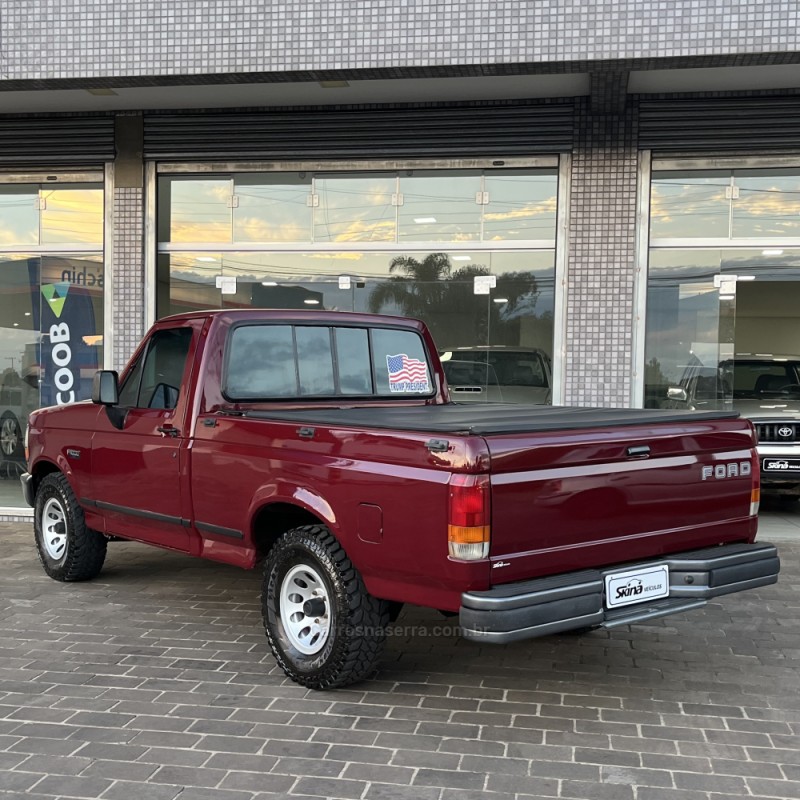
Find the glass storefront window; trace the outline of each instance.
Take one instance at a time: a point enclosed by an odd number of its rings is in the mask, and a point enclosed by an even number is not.
[[[800,170],[782,169],[743,169],[735,170],[668,172],[654,171],[651,188],[650,231],[651,239],[723,239],[800,237]]]
[[[158,239],[164,242],[203,242],[224,243],[231,242],[233,237],[232,226],[233,184],[230,178],[219,179],[172,177],[160,179],[158,193]]]
[[[445,242],[550,242],[556,237],[557,175],[554,169],[527,170],[413,171],[344,173],[243,173],[231,177],[163,176],[158,179],[158,243],[230,244],[255,242],[313,244]]]
[[[720,269],[720,251],[651,251],[647,301],[647,325],[645,355],[645,407],[670,407],[669,387],[680,387],[699,370],[706,370],[713,375],[718,362],[720,317],[718,288],[714,284],[714,277]]]
[[[394,242],[396,238],[396,209],[392,201],[397,192],[395,176],[374,173],[362,176],[322,175],[316,177],[314,186],[315,194],[318,198],[318,204],[314,211],[314,242]]]
[[[440,172],[415,172],[409,174],[401,173],[399,185],[403,200],[399,210],[398,233],[400,242],[445,241],[455,242],[480,240],[482,208],[476,198],[482,187],[480,174],[465,175],[456,173],[444,174]]]
[[[800,250],[792,246],[800,235],[800,169],[787,167],[671,171],[657,168],[652,174],[649,261],[645,341],[644,406],[649,407],[680,408],[737,408],[729,369],[737,353],[796,353],[800,317],[795,299],[800,279]]]
[[[68,187],[55,187],[44,189],[41,193],[40,207],[41,243],[49,245],[78,244],[103,245],[103,188],[75,185]]]
[[[236,175],[234,181],[233,240],[240,242],[306,242],[310,240],[312,209],[308,201],[311,193],[311,177],[304,174],[270,173]],[[206,239],[195,239],[194,241],[209,241]],[[225,241],[223,238],[212,241]]]
[[[557,204],[556,187],[551,175],[533,175],[528,173],[512,174],[488,173],[485,178],[485,189],[488,201],[484,207],[483,241],[531,240],[550,239],[556,223]]]
[[[464,401],[550,402],[549,369],[553,347],[558,176],[557,168],[457,169],[379,171],[251,172],[223,177],[162,175],[159,179],[157,216],[159,234],[156,289],[157,317],[200,309],[253,307],[334,310],[403,315],[424,320],[441,349],[500,351],[505,383],[498,392],[471,395]],[[223,238],[228,220],[224,198],[231,196],[233,241]],[[476,291],[476,279],[493,275],[494,285],[487,294]],[[354,372],[345,383],[359,391],[363,380]]]
[[[0,254],[0,508],[18,508],[24,506],[18,477],[24,469],[23,436],[29,413],[39,407],[73,402],[90,397],[93,374],[103,365],[103,327],[104,289],[103,230],[104,226],[103,189],[101,183],[19,184],[0,184],[0,241],[6,252]],[[58,253],[57,245],[68,245],[69,252]]]
[[[0,507],[23,506],[18,477],[24,470],[23,440],[25,421],[28,413],[39,406],[39,359],[38,355],[39,331],[34,315],[34,306],[38,307],[39,259],[24,254],[4,255],[0,259]]]
[[[35,185],[23,185],[8,185],[0,187],[0,240],[3,244],[11,246],[25,246],[39,244],[39,188]]]
[[[688,402],[694,408],[725,408],[733,399],[732,386],[718,366],[738,353],[796,353],[800,320],[800,311],[795,300],[800,284],[800,248],[651,249],[647,301],[644,398],[646,407],[685,408]],[[688,394],[685,398],[674,391],[682,389]]]
[[[23,506],[18,477],[24,469],[23,436],[28,413],[39,407],[72,402],[90,397],[94,372],[103,366],[103,259],[101,254],[70,255],[4,254],[0,259],[0,507]]]
[[[284,252],[173,253],[160,255],[158,281],[164,305],[160,306],[161,315],[219,307],[263,307],[338,310],[407,315],[425,320],[441,346],[495,345],[540,347],[551,355],[553,333],[555,252],[551,250],[528,252],[417,252],[402,254],[387,252],[348,253]],[[475,276],[495,274],[497,286],[487,295],[475,294]],[[236,277],[235,293],[223,294],[216,285],[217,276]]]
[[[708,238],[729,236],[730,200],[726,191],[731,185],[730,172],[713,172],[692,171],[688,172],[655,172],[652,178],[650,212],[650,238]]]
[[[739,191],[732,201],[732,235],[737,238],[746,237],[800,237],[800,171],[781,172],[777,174],[775,170],[743,170],[734,172],[734,182]]]

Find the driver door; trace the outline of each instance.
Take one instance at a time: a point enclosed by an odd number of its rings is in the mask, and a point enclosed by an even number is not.
[[[188,511],[184,510],[185,497],[182,489],[190,398],[187,391],[193,356],[199,333],[199,321],[189,320],[183,324],[154,331],[145,348],[125,375],[120,390],[119,405],[99,415],[92,446],[92,501],[105,517],[105,533],[144,541],[182,551],[189,551]],[[112,424],[112,413],[124,417],[121,429]]]

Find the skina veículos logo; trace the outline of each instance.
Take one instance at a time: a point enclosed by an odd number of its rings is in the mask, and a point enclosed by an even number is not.
[[[788,461],[772,461],[766,464],[766,470],[789,470],[789,465]]]
[[[642,594],[644,590],[644,586],[640,579],[632,579],[624,586],[616,587],[616,599],[637,596]]]

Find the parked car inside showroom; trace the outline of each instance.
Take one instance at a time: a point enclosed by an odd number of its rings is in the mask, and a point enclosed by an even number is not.
[[[27,377],[22,377],[14,370],[6,370],[0,378],[0,478],[17,478],[24,469],[24,450],[23,443],[24,427],[28,412],[36,407],[38,398],[38,383],[34,387]]]
[[[758,436],[758,450],[761,466],[762,491],[792,501],[800,500],[800,355],[736,353],[733,359],[720,362],[716,369],[694,364],[687,366],[678,385],[669,387],[664,407],[700,410],[720,407],[723,402],[730,401],[734,410],[753,422]]]
[[[495,345],[491,346],[465,346],[448,348],[440,351],[440,357],[447,381],[451,399],[456,402],[502,402],[520,404],[546,404],[551,402],[551,368],[550,359],[546,352],[538,348],[530,348]]]

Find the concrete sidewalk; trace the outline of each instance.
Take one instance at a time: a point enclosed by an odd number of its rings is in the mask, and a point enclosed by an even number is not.
[[[793,541],[800,542],[800,503],[787,504],[771,498],[765,498],[762,502],[759,517],[759,538],[766,541]]]
[[[555,797],[594,800],[711,800],[800,797],[800,620],[800,520],[796,509],[765,510],[761,538],[780,541],[784,572],[778,585],[714,601],[700,611],[610,632],[557,636],[505,646],[481,646],[459,638],[454,622],[431,610],[406,609],[395,625],[377,679],[345,690],[313,693],[286,680],[268,652],[259,615],[260,575],[136,544],[113,543],[102,576],[88,584],[58,584],[45,576],[38,562],[29,523],[0,525],[0,798],[105,798],[109,800],[246,800],[283,797],[446,800]]]

